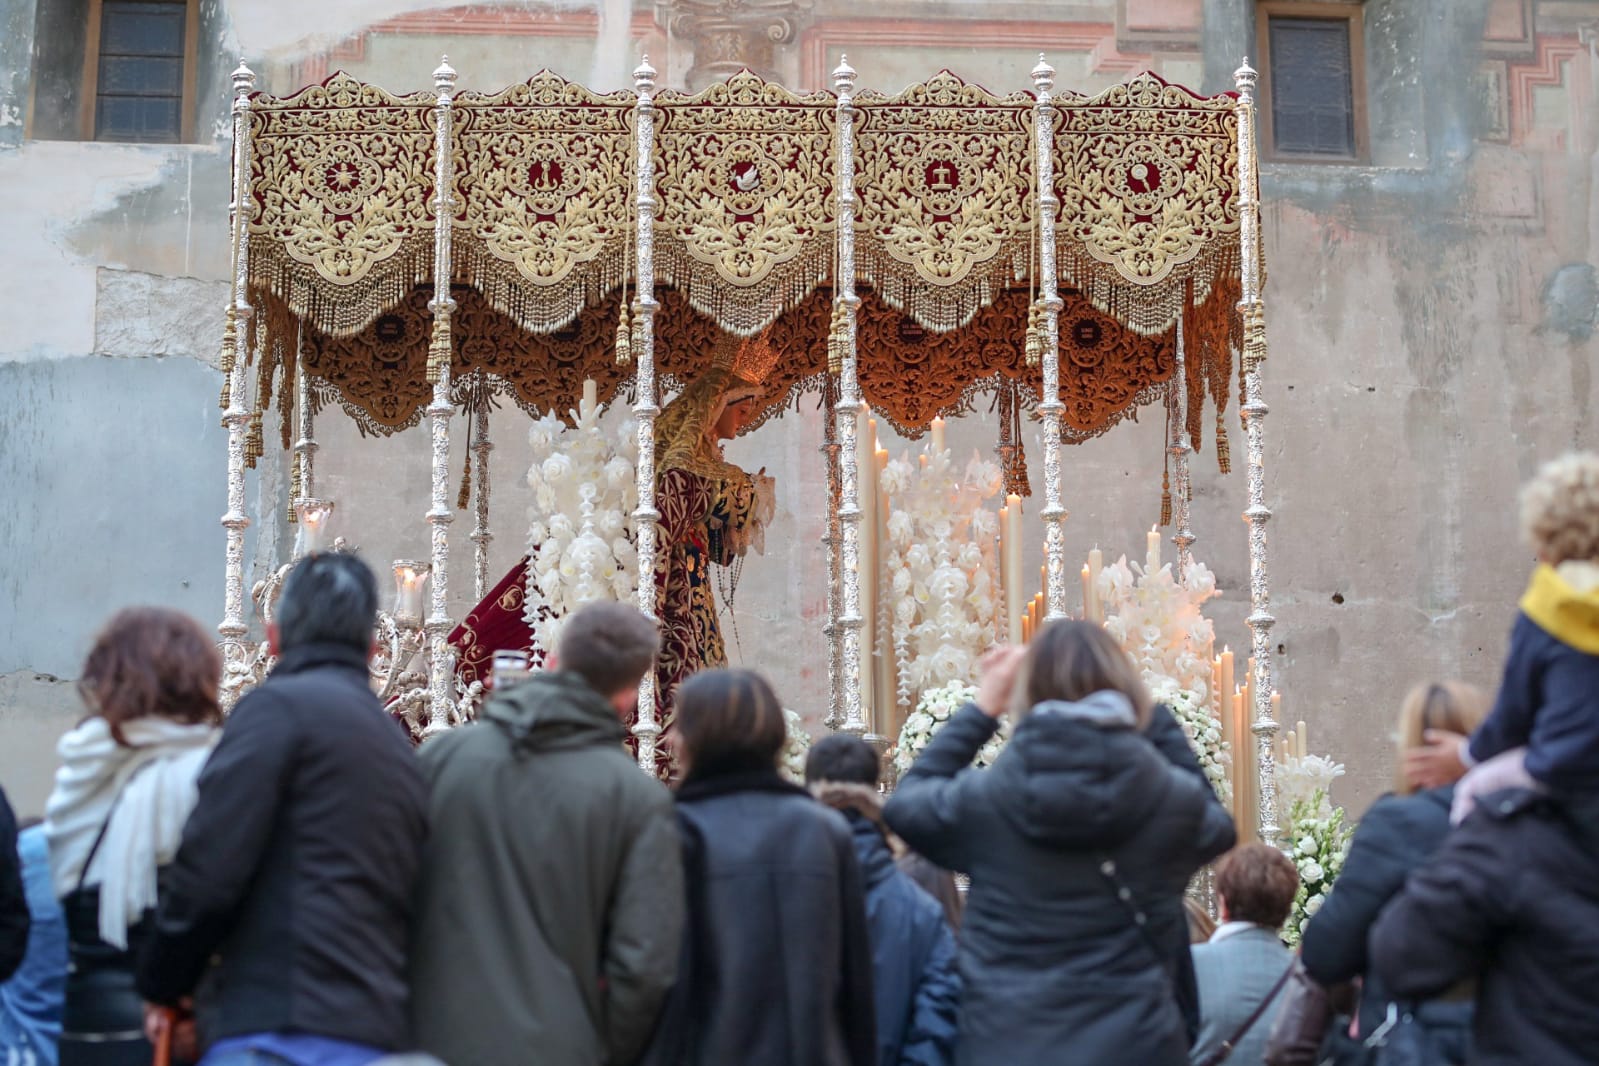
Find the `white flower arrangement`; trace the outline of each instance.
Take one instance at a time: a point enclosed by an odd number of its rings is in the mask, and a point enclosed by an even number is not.
[[[1283,847],[1297,868],[1300,876],[1300,885],[1283,932],[1283,940],[1293,947],[1299,943],[1306,923],[1321,908],[1344,864],[1354,829],[1345,823],[1344,809],[1333,805],[1324,790],[1317,788],[1308,796],[1294,797],[1290,805]]]
[[[1191,561],[1181,582],[1176,580],[1169,564],[1152,573],[1123,556],[1118,562],[1102,569],[1098,578],[1097,592],[1106,610],[1105,628],[1123,647],[1137,664],[1147,686],[1152,690],[1169,685],[1192,694],[1207,706],[1213,697],[1209,650],[1215,641],[1212,623],[1202,613],[1203,604],[1218,595],[1215,576],[1202,562]]]
[[[894,764],[899,775],[906,773],[938,732],[960,708],[975,700],[977,689],[966,681],[952,681],[924,692],[912,714],[908,716],[898,736],[893,755]],[[985,743],[974,758],[973,765],[983,767],[991,766],[1001,752],[1009,730],[1002,724],[1001,730]]]
[[[803,785],[805,780],[805,766],[812,743],[812,738],[801,716],[791,709],[783,708],[786,731],[786,740],[780,758],[782,771],[792,782]]]
[[[1232,793],[1231,772],[1232,758],[1231,745],[1222,738],[1221,724],[1215,716],[1209,703],[1198,693],[1178,688],[1175,683],[1167,679],[1152,689],[1153,698],[1170,708],[1182,727],[1210,784],[1223,804],[1230,806]]]
[[[576,425],[568,427],[552,413],[534,421],[528,437],[535,457],[527,477],[535,499],[529,511],[529,564],[524,617],[532,627],[537,647],[554,648],[565,618],[583,604],[603,600],[629,601],[636,591],[636,554],[627,520],[637,503],[635,472],[637,452],[635,423],[628,419],[609,434],[600,426],[598,404],[585,399],[573,413]]]
[[[1333,781],[1345,773],[1345,766],[1321,755],[1308,755],[1302,758],[1291,756],[1278,760],[1276,779],[1280,798],[1284,802],[1312,802],[1317,797],[1330,808],[1330,794]]]
[[[886,572],[900,705],[909,706],[918,695],[954,682],[965,683],[974,676],[977,659],[995,640],[1001,605],[995,584],[997,517],[986,505],[1002,489],[1002,475],[996,464],[975,458],[961,472],[956,469],[948,449],[924,453],[922,465],[905,456],[888,463],[881,480],[888,497]]]

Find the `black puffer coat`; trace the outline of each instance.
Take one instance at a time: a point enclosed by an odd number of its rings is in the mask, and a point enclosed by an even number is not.
[[[677,979],[644,1062],[655,1066],[877,1066],[871,949],[862,880],[848,823],[771,769],[684,780],[677,793],[688,916]]]
[[[972,882],[960,944],[963,997],[957,1060],[958,1064],[1137,1063],[1141,1066],[1184,1066],[1188,1060],[1186,1028],[1174,994],[1177,953],[1170,947],[1185,937],[1178,899],[1192,873],[1234,844],[1233,824],[1201,778],[1174,765],[1131,726],[1130,708],[1118,722],[1117,694],[1099,693],[1080,704],[1043,704],[1027,717],[990,770],[967,770],[973,756],[998,726],[973,705],[960,711],[929,745],[884,809],[886,821],[908,844],[937,863],[970,873]],[[1109,857],[1150,924],[1142,931],[1100,867]]]
[[[1476,812],[1450,833],[1433,859],[1414,872],[1376,922],[1369,937],[1370,967],[1397,996],[1425,999],[1468,979],[1478,979],[1472,1066],[1586,1066],[1599,1059],[1599,826],[1590,810],[1579,813],[1540,794],[1515,790],[1483,797]]]

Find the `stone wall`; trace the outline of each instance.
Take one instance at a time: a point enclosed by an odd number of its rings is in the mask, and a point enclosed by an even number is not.
[[[197,144],[140,147],[64,140],[60,101],[76,90],[72,44],[60,38],[76,0],[0,0],[0,332],[0,471],[14,501],[0,528],[0,778],[24,813],[38,812],[47,789],[53,739],[79,714],[69,685],[97,626],[119,605],[171,603],[215,625],[221,610],[225,437],[217,422],[215,361],[227,275],[227,73],[241,54],[279,94],[340,67],[395,90],[420,88],[445,50],[467,88],[493,88],[545,66],[600,88],[620,87],[644,49],[671,85],[701,84],[729,63],[746,62],[796,88],[816,88],[846,50],[864,85],[891,91],[946,66],[999,92],[1023,88],[1038,51],[1047,51],[1064,87],[1093,92],[1146,67],[1210,93],[1228,88],[1241,55],[1254,48],[1251,0],[877,0],[745,0],[743,22],[717,2],[492,3],[440,11],[435,0],[201,0]],[[1515,539],[1513,493],[1540,460],[1592,441],[1594,329],[1599,310],[1592,155],[1597,144],[1593,42],[1599,3],[1570,0],[1369,0],[1363,5],[1372,166],[1268,164],[1263,175],[1269,280],[1268,487],[1281,683],[1288,717],[1308,720],[1314,745],[1350,765],[1339,796],[1359,810],[1388,782],[1392,714],[1406,685],[1436,675],[1492,684],[1529,556]],[[815,720],[824,680],[819,419],[811,410],[776,421],[730,448],[733,459],[778,475],[781,525],[738,589],[735,659],[767,670],[791,703]],[[428,449],[422,431],[368,440],[332,411],[320,420],[322,491],[338,501],[338,526],[375,565],[424,552]],[[1072,450],[1067,467],[1070,551],[1136,552],[1160,505],[1161,418],[1151,417]],[[1196,462],[1196,549],[1228,591],[1214,612],[1224,640],[1247,646],[1242,475],[1218,475],[1208,452]],[[526,419],[509,409],[494,417],[495,576],[522,552]],[[255,577],[277,562],[287,544],[282,467],[271,456],[249,483],[257,518],[247,545]],[[471,601],[469,522],[455,524],[452,601],[462,611]],[[988,452],[995,428],[978,416],[950,427],[954,446]]]

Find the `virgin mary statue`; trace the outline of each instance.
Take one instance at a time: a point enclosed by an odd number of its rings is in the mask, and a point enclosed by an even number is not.
[[[726,665],[727,656],[718,616],[715,587],[721,583],[728,603],[745,554],[764,550],[764,532],[775,510],[774,483],[762,470],[752,475],[725,460],[720,444],[747,426],[777,354],[762,342],[728,338],[719,345],[708,368],[663,409],[656,422],[658,527],[655,582],[663,648],[657,666],[657,707],[665,741],[674,727],[673,699],[680,682],[699,669]],[[458,676],[464,684],[485,678],[494,650],[529,650],[540,656],[531,623],[523,615],[529,561],[525,556],[449,636],[458,654]],[[658,771],[667,781],[676,779],[677,769],[672,744],[659,744]]]
[[[719,576],[728,601],[745,554],[764,551],[764,532],[775,511],[774,481],[763,469],[752,475],[724,459],[721,444],[748,424],[776,354],[759,340],[738,344],[730,340],[720,345],[711,367],[665,407],[657,421],[657,506],[660,514],[655,576],[663,647],[657,669],[657,700],[665,739],[674,728],[674,695],[679,684],[695,671],[727,664],[726,648],[719,621],[715,592]],[[670,780],[677,776],[674,745],[664,741],[660,746],[662,775]]]

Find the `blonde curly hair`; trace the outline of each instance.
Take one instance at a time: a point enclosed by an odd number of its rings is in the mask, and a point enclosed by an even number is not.
[[[1599,560],[1599,456],[1592,453],[1571,453],[1544,465],[1522,491],[1520,499],[1520,515],[1523,536],[1542,562],[1557,566],[1568,561]]]

